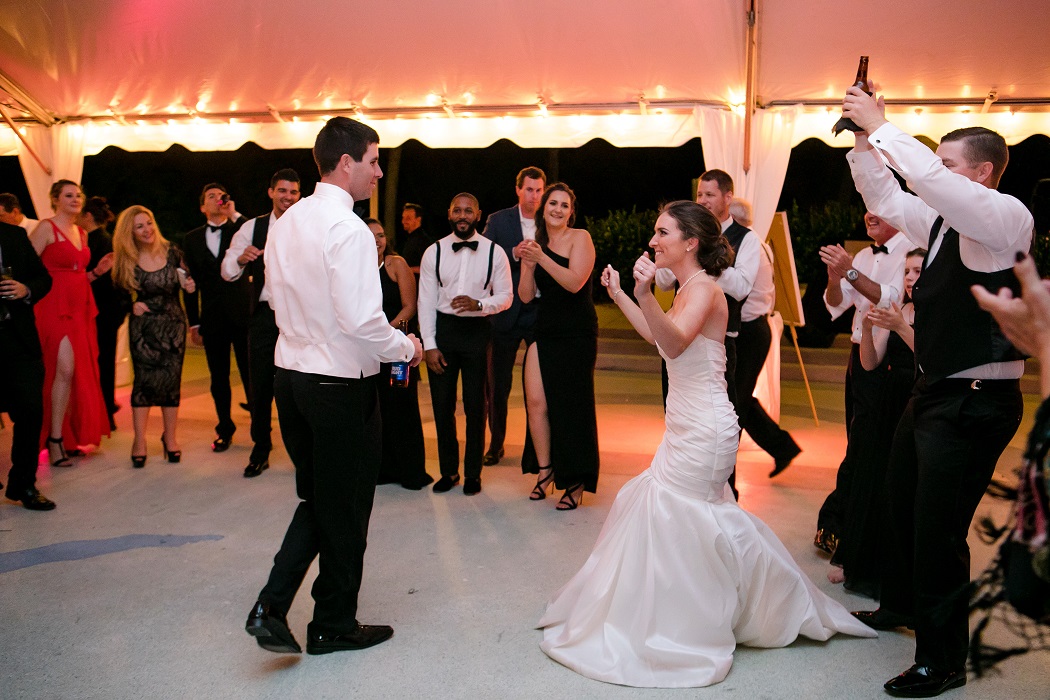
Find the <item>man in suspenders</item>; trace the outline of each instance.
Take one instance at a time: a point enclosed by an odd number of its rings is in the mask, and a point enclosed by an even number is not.
[[[300,177],[294,169],[286,168],[274,173],[267,193],[273,203],[272,211],[247,222],[235,234],[222,262],[221,273],[224,280],[231,281],[237,280],[247,271],[252,285],[251,310],[249,325],[249,370],[253,392],[251,411],[251,434],[253,448],[243,475],[247,478],[258,476],[268,467],[268,456],[272,448],[271,435],[271,421],[275,370],[274,355],[278,334],[274,313],[264,290],[265,266],[263,255],[269,228],[290,207],[300,200]]]
[[[464,457],[464,494],[471,495],[480,492],[485,432],[485,385],[488,346],[491,340],[491,316],[510,307],[513,297],[509,260],[503,249],[475,231],[481,213],[476,197],[462,192],[453,198],[448,213],[453,232],[427,248],[421,261],[418,303],[419,322],[427,366],[437,436],[441,478],[433,487],[436,493],[448,492],[459,482],[459,445],[455,415],[459,373],[463,374],[463,401],[466,418],[466,445]]]
[[[1001,135],[982,127],[961,128],[944,136],[935,153],[885,120],[883,103],[857,88],[847,90],[843,113],[862,129],[848,158],[854,181],[869,210],[903,232],[916,244],[929,250],[920,279],[912,290],[915,309],[915,354],[919,372],[915,390],[896,430],[887,477],[889,545],[885,549],[880,609],[853,613],[876,630],[908,626],[915,630],[915,664],[883,686],[892,696],[931,697],[964,684],[968,642],[967,598],[962,592],[970,577],[967,539],[972,517],[992,477],[998,459],[1017,430],[1024,406],[1018,382],[1024,371],[1023,357],[1007,340],[990,314],[980,309],[970,289],[978,285],[995,292],[1004,286],[1019,290],[1011,268],[1017,256],[1030,252],[1034,217],[1018,199],[995,191],[1008,160],[1008,149]],[[902,191],[889,167],[904,177],[914,195]]]

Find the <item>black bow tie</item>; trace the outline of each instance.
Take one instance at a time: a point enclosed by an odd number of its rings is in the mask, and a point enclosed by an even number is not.
[[[476,251],[478,248],[478,240],[469,241],[453,242],[452,249],[454,253],[458,252],[465,247],[469,248],[473,251]]]
[[[882,253],[883,254],[888,254],[889,252],[887,246],[883,245],[879,246],[871,243],[870,247],[873,253],[876,254]]]
[[[206,227],[206,232],[209,233],[213,232],[217,232],[222,233],[222,226],[215,226],[208,224]]]

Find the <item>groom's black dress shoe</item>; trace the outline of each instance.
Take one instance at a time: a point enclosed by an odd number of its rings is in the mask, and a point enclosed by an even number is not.
[[[880,608],[873,611],[856,611],[850,612],[854,617],[873,629],[880,630],[890,630],[902,627],[907,627],[914,630],[914,624],[912,618],[908,616]]]
[[[318,655],[341,651],[364,649],[381,643],[391,638],[393,631],[392,627],[383,625],[378,626],[357,624],[356,628],[350,632],[339,634],[309,632],[307,644],[307,654]]]
[[[7,497],[11,500],[21,502],[25,509],[38,511],[49,511],[55,509],[56,504],[44,496],[34,487],[28,487],[20,493],[7,492]]]
[[[965,685],[966,681],[965,671],[939,672],[927,666],[916,664],[903,673],[884,684],[885,689],[891,696],[900,697],[925,698],[938,696],[947,690]]]
[[[263,471],[269,468],[268,458],[260,461],[250,460],[242,475],[246,478],[252,478],[261,475]]]
[[[795,458],[801,453],[801,448],[795,446],[793,450],[788,453],[776,458],[774,468],[769,474],[769,478],[773,478],[775,477],[787,469]]]
[[[493,466],[498,464],[504,455],[504,448],[500,448],[495,450],[491,449],[484,454],[482,462],[483,466]]]
[[[301,653],[302,649],[292,634],[288,626],[285,615],[272,610],[268,604],[258,601],[250,612],[245,627],[248,634],[254,637],[261,648],[278,653]]]
[[[437,493],[444,493],[450,491],[454,486],[458,484],[460,480],[460,476],[458,474],[451,476],[447,475],[443,475],[433,487],[433,491]]]

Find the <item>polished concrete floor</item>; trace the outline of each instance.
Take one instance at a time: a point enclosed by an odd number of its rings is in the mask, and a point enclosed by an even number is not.
[[[187,359],[179,433],[184,453],[181,465],[161,460],[159,414],[152,421],[149,462],[143,471],[130,468],[131,426],[127,407],[118,414],[119,431],[70,469],[40,469],[40,488],[59,504],[56,512],[35,514],[4,500],[0,508],[0,698],[604,698],[608,697],[881,698],[881,683],[911,665],[912,635],[884,632],[877,641],[837,637],[823,644],[803,640],[781,650],[739,649],[727,680],[711,688],[673,691],[629,689],[590,681],[549,660],[539,649],[540,633],[533,628],[547,599],[583,563],[620,485],[646,467],[663,431],[658,373],[602,370],[597,375],[602,472],[598,493],[575,512],[555,512],[553,500],[529,502],[530,479],[517,468],[524,425],[520,386],[514,388],[507,457],[500,466],[485,469],[482,494],[466,498],[459,489],[443,495],[386,485],[377,489],[359,611],[361,622],[392,624],[394,639],[370,650],[317,657],[272,654],[259,649],[242,629],[295,505],[292,467],[282,449],[274,451],[271,469],[255,480],[241,478],[249,450],[247,413],[236,415],[240,427],[231,451],[214,455],[209,448],[214,420],[202,352],[192,348]],[[783,420],[805,451],[784,475],[768,480],[771,460],[761,452],[742,452],[739,465],[742,505],[766,521],[821,589],[853,610],[873,605],[826,581],[827,561],[811,544],[816,511],[830,488],[844,448],[840,383],[815,383],[820,426],[815,426],[801,383],[789,379],[783,386]],[[1000,674],[975,681],[945,696],[953,698],[1045,698],[1050,687],[1047,655],[1032,654],[1003,663]],[[301,643],[312,608],[307,584],[288,616]],[[1025,425],[999,465],[1004,477],[1015,464],[1037,400],[1029,396]],[[428,398],[422,400],[429,456],[437,454]],[[992,551],[972,537],[974,573],[985,566]],[[11,433],[0,430],[0,454],[6,465]],[[1003,504],[985,503],[981,512],[1005,513]],[[117,397],[127,406],[127,387]]]

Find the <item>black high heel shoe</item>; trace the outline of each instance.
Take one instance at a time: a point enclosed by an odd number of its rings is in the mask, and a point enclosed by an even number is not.
[[[170,463],[179,463],[181,459],[181,450],[175,451],[169,451],[166,442],[165,437],[162,433],[161,440],[165,459]]]
[[[147,455],[131,455],[132,467],[138,469],[140,469],[144,467],[147,459]]]
[[[531,501],[545,500],[549,486],[552,493],[553,491],[553,484],[554,478],[553,465],[546,467],[541,467],[539,471],[540,475],[529,497]],[[548,472],[546,476],[542,476],[544,472]]]
[[[51,466],[58,467],[68,467],[72,466],[72,461],[69,456],[64,447],[63,441],[63,437],[55,438],[50,436],[47,438],[49,457],[50,459],[50,445],[55,444],[58,446],[59,458],[57,459],[51,460]]]
[[[584,490],[583,483],[566,489],[556,508],[558,511],[567,511],[576,509],[582,503]]]

